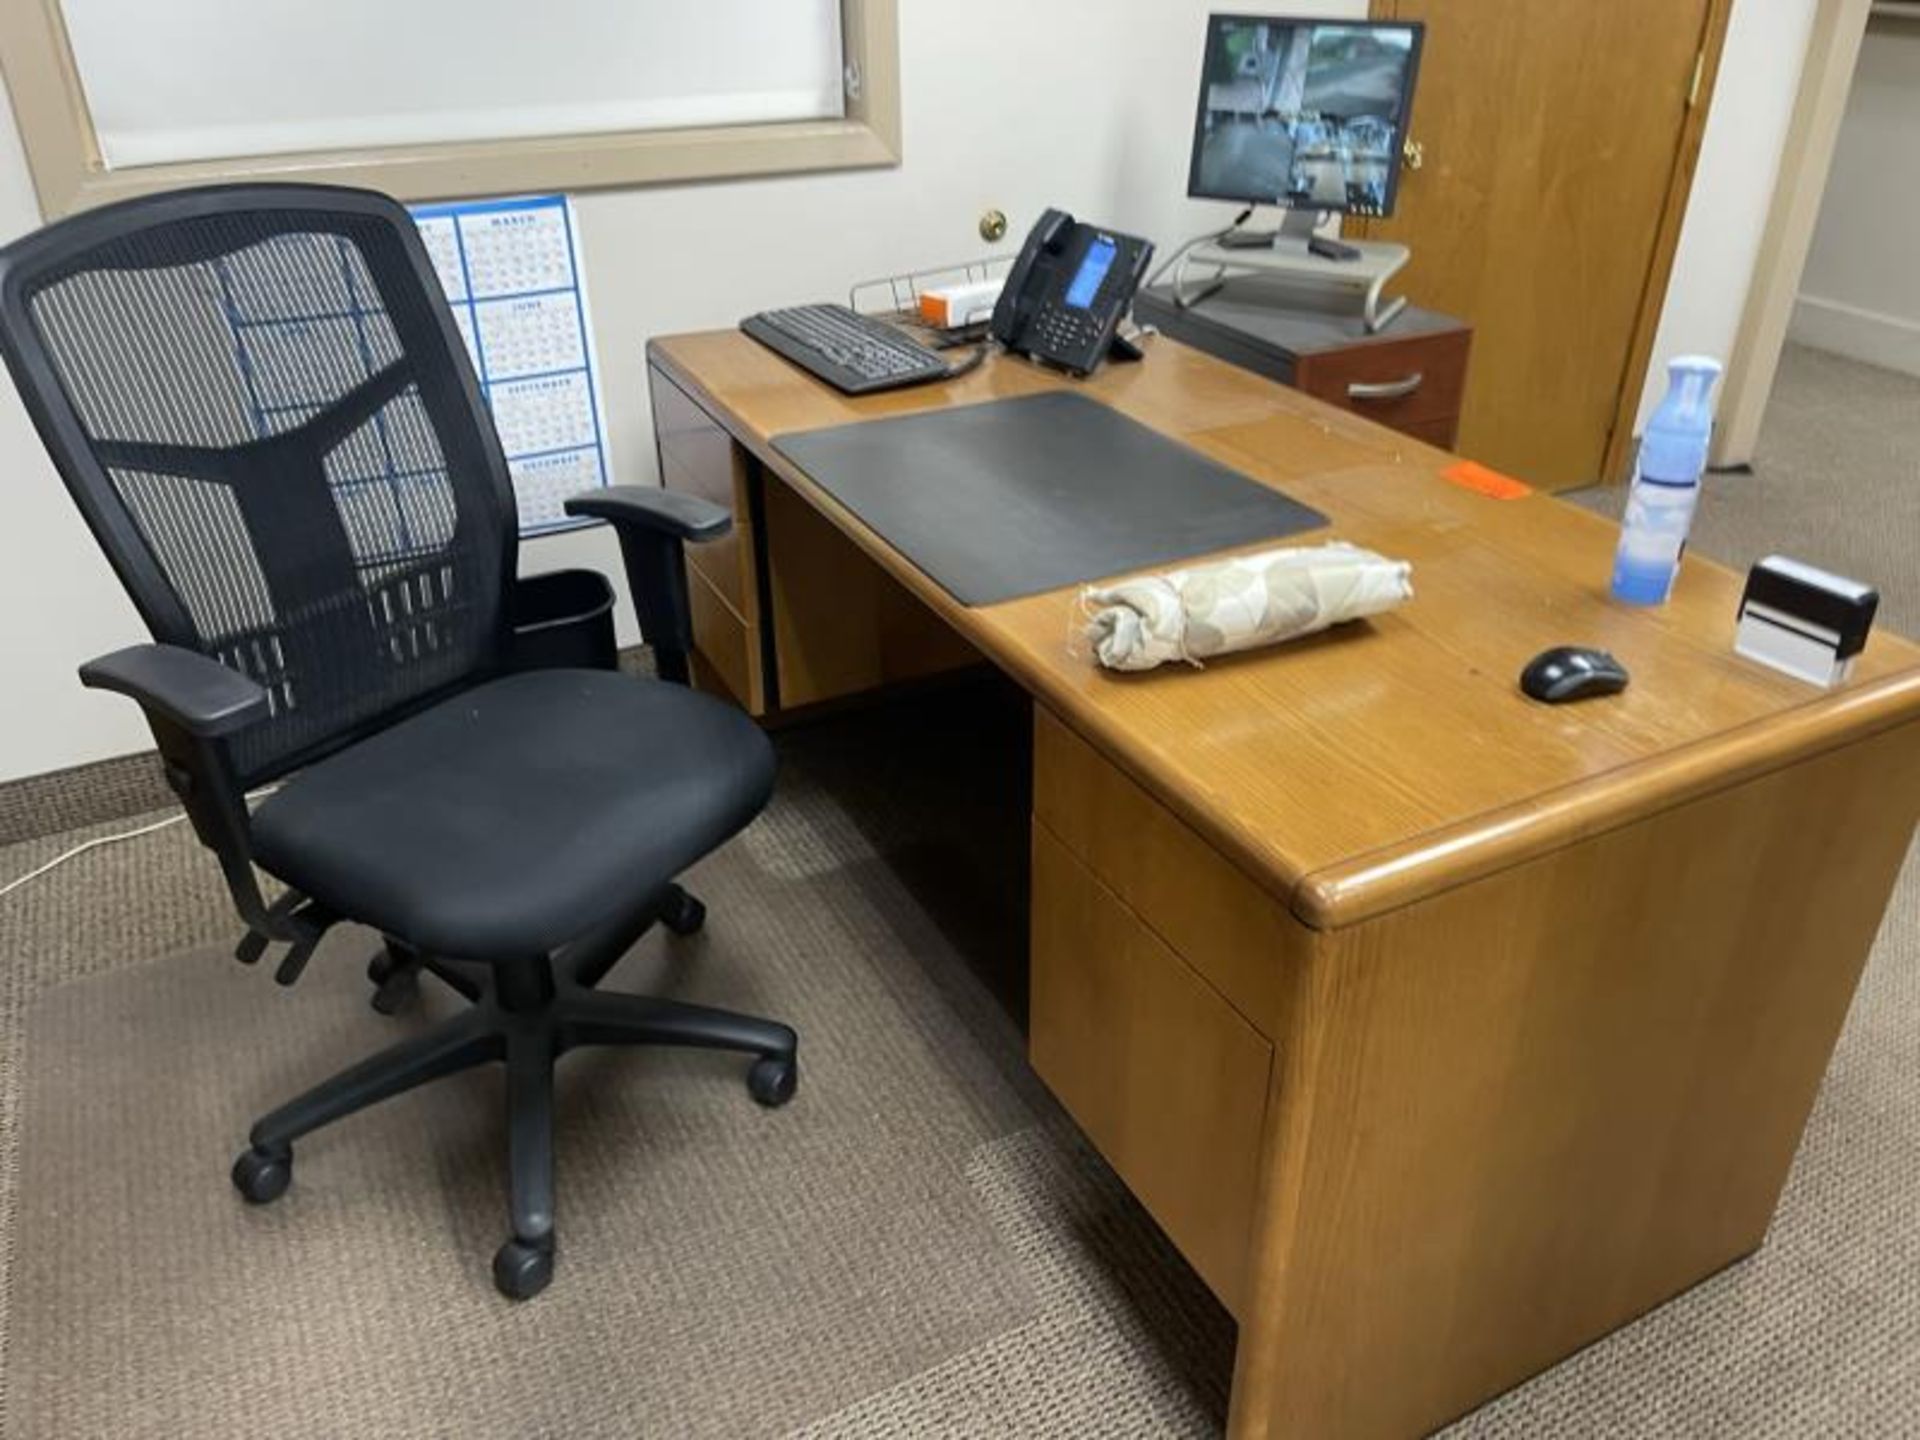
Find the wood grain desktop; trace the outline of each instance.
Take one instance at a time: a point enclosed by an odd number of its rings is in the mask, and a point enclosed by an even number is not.
[[[1159,337],[1146,358],[1077,383],[1003,356],[956,383],[858,398],[840,396],[733,331],[658,339],[648,349],[664,480],[733,506],[736,541],[689,555],[701,677],[767,717],[985,658],[1035,698],[1031,1061],[1241,1325],[1230,1424],[1234,1436],[1410,1435],[1433,1429],[1759,1246],[1920,809],[1920,649],[1876,634],[1846,687],[1822,693],[1737,658],[1731,650],[1739,577],[1693,557],[1667,607],[1630,611],[1605,595],[1614,526],[1543,495],[1501,500],[1447,481],[1448,454]],[[1070,588],[974,609],[958,604],[772,447],[785,433],[1069,386],[1329,515],[1325,533],[1413,562],[1415,599],[1395,613],[1277,649],[1135,677],[1100,673],[1075,641],[1078,595]],[[1514,677],[1537,650],[1572,641],[1610,649],[1635,676],[1619,698],[1551,709],[1521,698]]]

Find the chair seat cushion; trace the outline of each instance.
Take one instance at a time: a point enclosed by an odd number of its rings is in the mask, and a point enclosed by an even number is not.
[[[448,958],[500,961],[545,954],[628,911],[751,820],[772,794],[773,750],[757,726],[734,706],[680,687],[607,671],[545,670],[512,675],[460,693],[298,773],[257,807],[251,824],[256,858],[267,871],[338,913]]]

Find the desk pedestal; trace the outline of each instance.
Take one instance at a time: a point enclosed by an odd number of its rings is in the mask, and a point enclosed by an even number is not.
[[[1803,761],[1337,932],[1309,930],[1050,713],[1036,721],[1031,1053],[1036,1069],[1241,1323],[1230,1431],[1234,1436],[1413,1436],[1449,1421],[1758,1248],[1763,1239],[1905,852],[1920,794],[1920,724]]]

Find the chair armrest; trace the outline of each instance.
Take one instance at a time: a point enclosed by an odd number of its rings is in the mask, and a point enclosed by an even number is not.
[[[610,486],[567,499],[564,508],[568,515],[603,519],[621,528],[632,526],[680,540],[700,543],[717,539],[730,532],[733,517],[724,507],[699,497],[654,486]]]
[[[160,752],[165,779],[183,804],[200,842],[215,852],[235,905],[251,931],[261,937],[299,940],[307,934],[290,915],[265,904],[251,865],[250,825],[245,796],[229,756],[226,738],[269,714],[269,693],[258,682],[196,651],[165,644],[143,644],[117,651],[84,663],[78,672],[83,685],[129,696],[141,705]],[[238,953],[245,959],[259,955],[245,941]]]
[[[685,565],[684,543],[716,540],[731,530],[732,515],[723,507],[698,497],[657,487],[613,486],[569,498],[564,507],[567,514],[610,521],[617,535],[642,636],[652,649],[657,675],[680,685],[690,683],[690,657],[693,646],[692,622]]]
[[[157,715],[196,739],[214,739],[232,734],[268,714],[269,692],[254,680],[195,651],[164,644],[142,644],[116,651],[83,664],[78,672],[83,685],[126,695],[136,700],[151,715]]]

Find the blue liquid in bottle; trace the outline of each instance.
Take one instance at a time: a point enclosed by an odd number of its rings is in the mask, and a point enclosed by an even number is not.
[[[1681,356],[1669,363],[1669,389],[1650,421],[1642,440],[1635,477],[1630,491],[1611,583],[1613,597],[1631,605],[1663,604],[1671,592],[1697,504],[1713,422],[1711,391],[1723,368],[1718,360],[1703,356]]]

